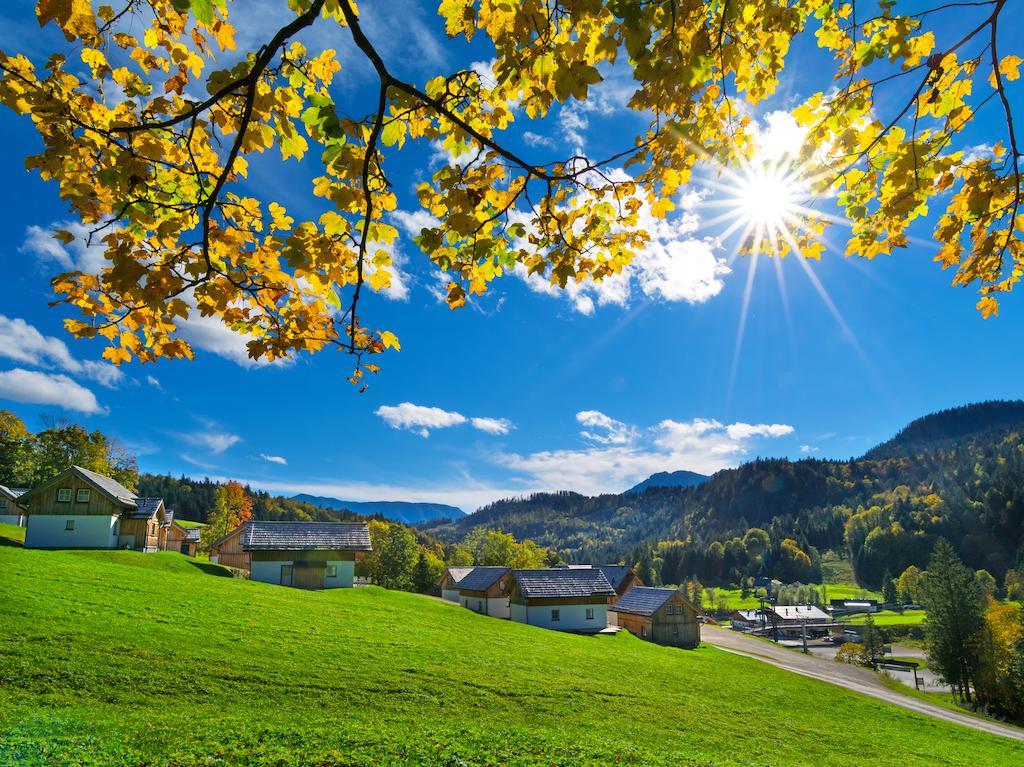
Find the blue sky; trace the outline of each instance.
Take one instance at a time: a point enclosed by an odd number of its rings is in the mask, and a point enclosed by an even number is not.
[[[867,264],[832,253],[810,267],[833,302],[833,313],[793,256],[779,262],[789,304],[782,299],[776,268],[762,259],[755,274],[741,347],[736,348],[749,260],[727,263],[731,243],[715,244],[716,229],[701,224],[721,212],[693,196],[708,189],[695,182],[683,212],[673,216],[625,281],[568,295],[510,276],[495,283],[493,293],[454,313],[437,300],[437,275],[405,233],[419,227],[413,186],[438,160],[431,146],[409,147],[390,160],[389,170],[400,200],[399,281],[392,294],[371,296],[364,311],[374,325],[395,331],[403,349],[380,360],[383,369],[363,395],[345,381],[351,361],[333,352],[280,365],[255,365],[245,359],[243,340],[209,321],[193,322],[183,331],[196,348],[196,361],[112,367],[100,362],[101,345],[72,339],[62,331],[63,308],[50,308],[49,278],[71,264],[87,266],[101,255],[76,246],[61,249],[47,231],[69,217],[55,190],[24,170],[23,157],[39,146],[29,122],[0,111],[3,220],[0,226],[0,407],[12,408],[35,429],[45,416],[66,417],[111,434],[137,453],[142,470],[239,479],[284,495],[304,491],[353,499],[432,500],[472,509],[494,498],[537,490],[618,491],[659,470],[689,469],[709,472],[759,456],[844,458],[860,454],[918,415],[980,399],[1021,397],[1024,308],[1016,295],[1003,302],[999,319],[981,320],[972,290],[954,289],[936,263],[927,225],[905,252]],[[612,70],[589,107],[569,106],[539,126],[523,122],[507,140],[521,152],[547,161],[578,145],[600,157],[642,128],[643,120],[623,107],[630,81]],[[387,4],[403,17],[398,30],[375,17],[375,3],[363,2],[367,33],[401,76],[417,80],[488,59],[485,47],[449,43],[430,7],[405,0]],[[270,158],[255,163],[249,180],[296,215],[316,215],[309,189],[316,158],[286,165]],[[62,41],[50,30],[38,31],[30,2],[14,2],[0,10],[0,47],[39,57]],[[367,68],[353,59],[343,30],[326,29],[309,36],[309,45],[338,47],[343,63],[337,94],[359,112],[374,86]],[[817,51],[797,49],[782,94],[757,113],[767,128],[771,114],[821,86],[806,75],[823,69]],[[270,28],[283,1],[238,2],[241,44]],[[969,139],[979,145],[993,142],[998,114],[985,113]],[[1003,46],[1020,50],[1022,33],[1013,28]],[[836,227],[829,237],[842,247],[843,229]]]

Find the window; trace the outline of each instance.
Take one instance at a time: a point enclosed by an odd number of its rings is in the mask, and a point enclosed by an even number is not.
[[[293,566],[290,564],[281,565],[280,581],[281,585],[292,586],[293,570]]]
[[[75,520],[73,519],[66,520],[65,531],[73,531],[75,528]]]
[[[70,488],[59,488],[57,492],[57,501],[63,503],[67,503],[71,502],[72,496],[72,492]]]
[[[7,500],[2,498],[0,498],[0,509],[6,509],[7,507]]]
[[[325,576],[328,578],[333,578],[337,577],[337,565],[326,565],[326,571]]]
[[[641,626],[641,636],[642,638],[646,638],[647,634],[647,627],[645,626]]]
[[[592,608],[587,608],[586,611],[586,619],[589,620],[593,620],[594,618],[594,609]]]
[[[482,600],[478,600],[477,605],[477,611],[479,612],[483,612],[484,610],[483,605],[483,601]]]
[[[560,621],[560,610],[554,608],[551,612],[551,621],[556,622]]]
[[[89,502],[90,498],[90,490],[87,488],[82,488],[77,490],[76,497],[76,502],[81,503],[85,503]]]

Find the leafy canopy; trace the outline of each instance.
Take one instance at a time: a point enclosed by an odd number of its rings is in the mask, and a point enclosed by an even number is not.
[[[979,311],[989,317],[1024,273],[1019,152],[1006,85],[1019,78],[1020,57],[999,47],[1006,0],[951,4],[901,13],[893,0],[857,5],[836,0],[442,0],[437,12],[450,38],[486,38],[495,54],[490,77],[469,69],[439,74],[422,85],[401,80],[363,32],[353,0],[285,0],[295,17],[252,50],[237,51],[227,0],[130,0],[94,7],[91,0],[38,0],[38,21],[59,25],[70,45],[41,63],[15,52],[0,52],[0,102],[31,118],[44,147],[26,162],[58,190],[106,252],[101,273],[69,272],[52,281],[56,295],[82,315],[65,323],[73,335],[105,338],[107,360],[191,358],[194,350],[179,334],[182,320],[199,313],[247,336],[250,356],[272,360],[335,346],[356,356],[353,384],[379,368],[364,357],[400,347],[394,333],[365,324],[359,310],[362,290],[385,291],[393,278],[391,249],[398,232],[386,220],[398,203],[388,176],[388,159],[407,142],[436,142],[455,157],[418,186],[419,203],[433,218],[416,240],[428,258],[448,276],[447,303],[454,309],[517,266],[561,286],[616,275],[650,239],[642,221],[671,212],[674,198],[699,167],[732,168],[752,160],[754,127],[750,107],[775,94],[795,40],[810,36],[835,59],[833,87],[809,96],[792,110],[808,137],[797,161],[814,196],[831,195],[850,224],[845,253],[870,259],[906,246],[911,223],[938,205],[935,259],[955,273],[953,284],[980,289]],[[586,100],[607,66],[628,66],[636,85],[628,106],[649,119],[649,127],[612,158],[575,156],[544,164],[510,151],[503,141],[514,123],[543,118],[557,105]],[[258,197],[244,184],[252,155],[269,152],[319,165],[311,190],[327,208],[317,219],[296,220],[268,189]],[[335,25],[378,74],[375,108],[363,118],[329,86],[345,63],[335,50],[309,52],[295,37],[313,25]],[[820,258],[829,217],[804,217],[775,251]],[[985,106],[1002,111],[1006,129],[986,153],[967,152],[964,132]],[[930,23],[953,13],[963,37],[940,45]]]

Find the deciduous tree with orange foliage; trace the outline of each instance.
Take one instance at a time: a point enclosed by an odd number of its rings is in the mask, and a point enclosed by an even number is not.
[[[201,535],[202,544],[206,549],[214,542],[247,521],[252,519],[253,502],[251,497],[243,486],[235,481],[230,481],[218,488],[215,494],[215,507],[208,516],[208,524],[203,529]]]
[[[402,79],[365,33],[354,0],[284,0],[293,18],[248,50],[237,51],[232,16],[246,7],[223,0],[122,0],[101,6],[87,0],[38,0],[38,21],[59,25],[69,45],[38,61],[15,51],[0,52],[0,101],[32,120],[43,145],[26,163],[56,187],[105,252],[105,270],[62,274],[52,282],[59,300],[79,311],[65,323],[73,335],[107,339],[106,358],[114,362],[193,357],[179,324],[194,314],[215,318],[247,337],[251,357],[275,359],[334,347],[355,355],[354,384],[379,367],[365,358],[400,346],[392,331],[371,326],[359,309],[364,290],[386,290],[393,276],[390,249],[398,233],[386,217],[397,205],[388,160],[407,142],[436,143],[453,156],[418,186],[419,203],[432,222],[416,238],[424,254],[447,275],[447,303],[455,309],[517,267],[559,286],[616,275],[651,238],[643,221],[665,216],[697,168],[708,166],[758,185],[769,171],[755,167],[752,108],[777,93],[794,44],[809,38],[834,61],[831,82],[790,108],[808,138],[794,163],[813,199],[831,198],[852,229],[841,232],[846,254],[870,259],[907,246],[910,225],[936,207],[933,254],[957,284],[980,290],[979,310],[988,317],[1024,274],[1021,157],[1010,93],[1023,59],[1007,44],[1008,0],[922,5],[883,0],[650,0],[441,0],[438,21],[455,44],[484,38],[495,54],[489,73],[459,68],[418,83]],[[648,125],[610,157],[563,156],[549,163],[510,150],[509,132],[572,102],[584,102],[610,66],[627,67],[634,80],[630,106]],[[244,184],[252,155],[271,151],[318,166],[309,192],[329,205],[319,217],[298,221],[270,192],[257,196]],[[746,250],[820,258],[832,217],[793,203],[748,232]],[[336,50],[310,51],[295,38],[313,26],[329,28],[350,56],[368,63],[377,77],[376,97],[368,115],[329,86],[346,61]],[[967,130],[983,108],[1000,114],[999,129],[984,137],[990,152],[972,152]]]

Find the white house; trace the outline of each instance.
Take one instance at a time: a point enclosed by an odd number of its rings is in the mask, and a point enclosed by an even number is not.
[[[603,631],[607,626],[607,610],[609,599],[615,597],[616,593],[601,570],[596,568],[555,568],[532,570],[514,570],[507,589],[510,599],[510,614],[513,621],[556,630],[589,633]]]
[[[28,490],[21,488],[10,488],[0,484],[0,523],[20,526],[24,526],[26,521],[24,511],[18,504],[18,498]]]
[[[497,566],[477,566],[461,578],[457,586],[460,604],[464,607],[484,615],[504,619],[510,619],[510,606],[509,597],[506,591],[511,577],[509,568]]]
[[[250,521],[243,525],[240,548],[249,555],[250,580],[308,589],[349,588],[353,586],[356,557],[372,549],[367,524],[321,522]]]
[[[460,603],[460,596],[458,588],[458,582],[475,568],[472,567],[447,567],[438,583],[441,594],[443,600],[455,603]]]
[[[140,497],[113,479],[77,466],[72,466],[49,481],[20,495],[17,501],[27,515],[25,547],[30,548],[116,549],[122,548],[146,551],[160,550],[170,519],[162,499]]]

